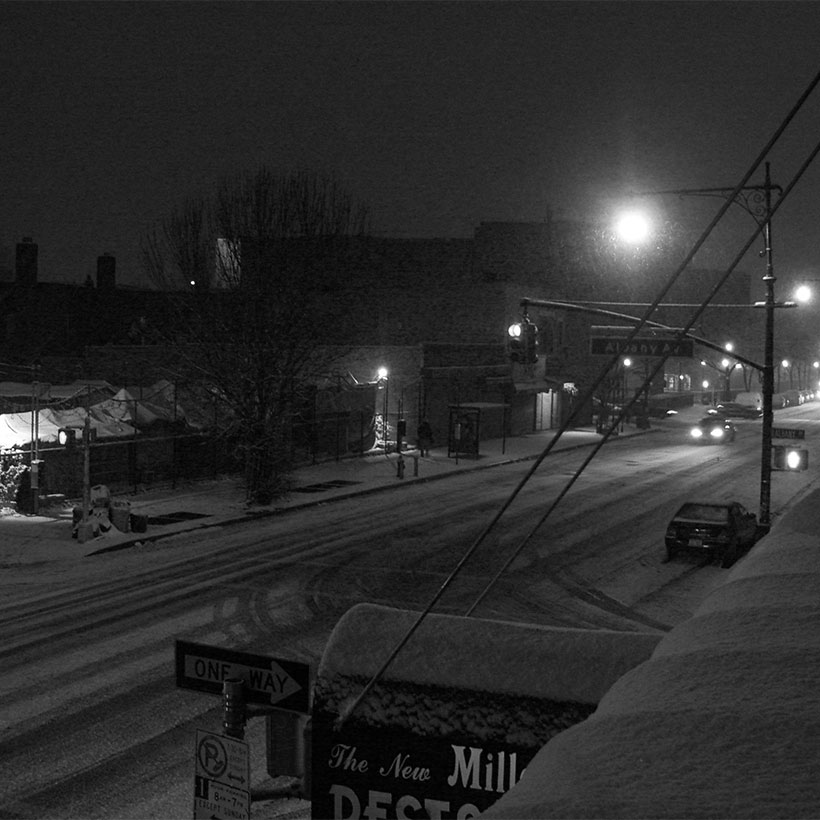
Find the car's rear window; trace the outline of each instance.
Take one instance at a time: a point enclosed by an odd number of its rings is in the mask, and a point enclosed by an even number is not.
[[[723,506],[718,506],[702,504],[684,504],[678,512],[678,517],[718,523],[723,523],[728,521],[728,508]]]

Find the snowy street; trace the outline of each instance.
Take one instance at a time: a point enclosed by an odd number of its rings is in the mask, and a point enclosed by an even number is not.
[[[370,602],[416,610],[423,608],[524,472],[519,463],[349,500],[223,529],[213,528],[53,567],[42,564],[6,568],[2,577],[0,703],[5,720],[0,739],[0,763],[5,774],[0,794],[4,817],[190,817],[194,729],[219,727],[219,698],[175,688],[173,658],[175,638],[318,664],[333,625],[355,603]],[[684,499],[734,499],[757,511],[761,424],[739,421],[736,443],[707,449],[690,444],[683,424],[607,444],[560,506],[535,533],[475,612],[477,617],[546,625],[664,632],[685,620],[727,571],[686,556],[664,564],[663,537],[667,521]],[[587,454],[586,448],[551,454],[436,608],[441,613],[464,614],[512,551],[516,549]],[[772,505],[775,518],[813,480],[809,472],[774,475]],[[799,420],[815,460],[812,440],[820,438],[820,408],[808,405],[783,411],[777,420]],[[266,787],[262,721],[249,725],[254,787]],[[276,811],[304,811],[306,804],[296,801]],[[274,803],[254,802],[254,813],[269,811]]]

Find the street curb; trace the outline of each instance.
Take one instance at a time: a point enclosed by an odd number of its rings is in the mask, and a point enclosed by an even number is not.
[[[257,519],[277,516],[314,507],[402,488],[415,484],[436,481],[472,472],[534,460],[540,457],[541,452],[482,464],[475,464],[435,475],[414,477],[407,479],[395,479],[396,483],[387,484],[351,491],[325,498],[273,509],[249,512],[232,518],[208,522],[198,522],[189,527],[169,532],[151,534],[103,547],[85,554],[85,558],[127,549],[139,544],[150,543],[174,536],[193,532],[197,530],[236,525]],[[628,436],[611,438],[607,444],[658,431],[656,427],[634,432]],[[574,450],[592,446],[598,442],[585,442],[561,447],[560,452]]]

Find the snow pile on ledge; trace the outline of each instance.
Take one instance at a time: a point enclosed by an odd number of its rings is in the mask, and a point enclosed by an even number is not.
[[[481,816],[488,818],[681,818],[775,818],[820,817],[820,539],[818,535],[820,490],[813,492],[729,573],[725,583],[706,599],[691,619],[664,636],[649,661],[629,672],[612,687],[591,717],[551,739],[530,763],[521,781]]]
[[[556,700],[596,704],[613,683],[627,671],[648,658],[660,639],[660,633],[627,633],[603,630],[563,629],[516,623],[434,614],[427,616],[385,673],[384,680],[478,691],[494,692]],[[348,611],[340,620],[329,639],[317,674],[317,684],[353,676],[366,681],[377,671],[417,618],[419,613],[368,604],[359,604]]]

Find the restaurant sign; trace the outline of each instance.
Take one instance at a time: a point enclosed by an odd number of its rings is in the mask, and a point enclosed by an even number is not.
[[[530,747],[487,743],[471,738],[421,736],[405,730],[345,726],[338,732],[331,724],[321,721],[313,726],[312,780],[311,788],[312,816],[338,820],[374,817],[464,819],[476,817],[520,780],[526,766],[542,744]]]

